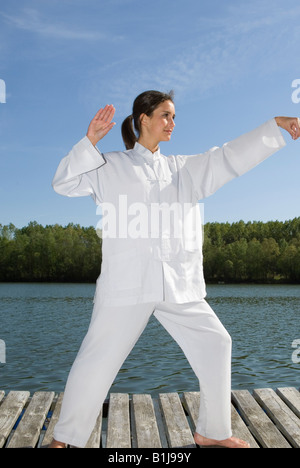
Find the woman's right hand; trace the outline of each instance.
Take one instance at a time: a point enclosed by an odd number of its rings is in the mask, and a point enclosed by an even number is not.
[[[115,124],[114,122],[111,122],[113,117],[115,113],[115,109],[113,105],[106,105],[104,109],[100,109],[92,120],[88,128],[87,135],[86,135],[94,146],[112,129]]]

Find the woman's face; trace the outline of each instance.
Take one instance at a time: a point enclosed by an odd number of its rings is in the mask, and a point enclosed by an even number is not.
[[[174,120],[175,116],[175,107],[172,101],[169,100],[162,103],[155,109],[150,117],[143,115],[142,120],[142,130],[143,136],[147,136],[146,135],[154,141],[158,143],[162,141],[170,141],[172,133],[175,126]]]

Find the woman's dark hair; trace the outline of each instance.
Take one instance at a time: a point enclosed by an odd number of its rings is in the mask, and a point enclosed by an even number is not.
[[[168,93],[163,93],[158,91],[150,90],[144,92],[138,96],[136,98],[133,104],[132,115],[129,116],[123,121],[121,129],[122,133],[122,136],[126,149],[132,149],[137,141],[140,134],[141,129],[140,118],[141,114],[145,114],[150,117],[155,109],[162,103],[166,101],[173,101],[174,94],[172,90]],[[135,129],[138,135],[138,137],[134,130]]]

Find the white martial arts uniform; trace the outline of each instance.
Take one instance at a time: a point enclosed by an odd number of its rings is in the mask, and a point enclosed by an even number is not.
[[[55,429],[55,439],[80,447],[85,446],[105,397],[119,369],[144,329],[152,312],[182,348],[200,382],[201,390],[200,413],[196,431],[203,436],[221,440],[231,436],[230,407],[231,340],[228,334],[204,299],[206,294],[203,275],[201,222],[198,201],[212,194],[228,181],[248,171],[285,145],[284,140],[274,118],[273,119],[220,148],[214,148],[205,153],[191,156],[163,156],[159,150],[153,154],[137,142],[132,150],[101,154],[85,136],[61,162],[53,180],[53,188],[60,194],[74,197],[90,195],[103,210],[103,233],[101,273],[97,283],[91,324],[73,366],[67,384],[60,419]]]

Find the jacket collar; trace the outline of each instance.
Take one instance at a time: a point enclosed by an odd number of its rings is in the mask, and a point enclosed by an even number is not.
[[[136,142],[134,147],[133,150],[149,162],[152,162],[159,159],[160,157],[160,148],[154,153],[153,153],[149,150],[137,142]]]

